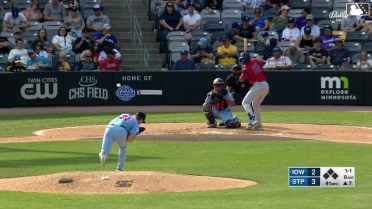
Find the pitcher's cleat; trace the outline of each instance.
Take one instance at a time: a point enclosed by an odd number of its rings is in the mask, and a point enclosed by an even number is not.
[[[106,164],[107,157],[105,152],[103,149],[99,154],[100,161],[102,166],[105,166]]]

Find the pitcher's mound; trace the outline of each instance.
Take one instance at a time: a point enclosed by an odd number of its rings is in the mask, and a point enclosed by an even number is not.
[[[168,192],[200,191],[211,190],[217,190],[246,187],[255,185],[258,183],[246,180],[216,177],[175,174],[147,171],[142,171],[136,172],[132,171],[116,172],[110,171],[108,172],[69,172],[46,175],[15,178],[0,179],[0,190],[19,191],[29,192],[50,193],[81,194],[114,194],[137,193]],[[72,181],[62,183],[58,181],[61,179],[72,179]],[[121,186],[116,183],[125,183]],[[101,177],[109,177],[106,179]]]

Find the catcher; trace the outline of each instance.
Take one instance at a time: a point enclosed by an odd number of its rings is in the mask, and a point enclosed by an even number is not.
[[[208,121],[208,128],[213,128],[217,127],[216,119],[220,119],[224,123],[226,128],[236,128],[241,126],[241,122],[239,120],[237,116],[232,116],[232,112],[231,107],[235,105],[234,99],[231,93],[227,89],[223,88],[224,84],[224,80],[220,78],[213,79],[213,90],[208,93],[204,103],[202,106],[204,114]]]
[[[115,171],[122,171],[125,163],[127,142],[132,142],[138,134],[142,133],[146,128],[138,126],[146,121],[146,114],[142,112],[137,112],[134,116],[128,113],[124,113],[111,120],[107,126],[103,138],[101,151],[99,154],[100,161],[102,166],[105,166],[108,157],[113,143],[114,142],[118,143],[119,149],[118,163]]]

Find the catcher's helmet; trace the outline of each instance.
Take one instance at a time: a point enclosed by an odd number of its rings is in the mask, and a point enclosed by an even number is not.
[[[244,64],[248,63],[249,62],[251,58],[248,52],[243,52],[240,54],[239,61],[242,62]],[[241,60],[244,59],[244,61]]]
[[[215,78],[213,81],[213,85],[218,84],[224,85],[222,84],[224,84],[224,80],[221,78]]]

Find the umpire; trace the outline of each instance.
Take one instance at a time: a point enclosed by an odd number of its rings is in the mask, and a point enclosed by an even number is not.
[[[232,73],[226,77],[226,87],[229,92],[233,95],[235,102],[237,105],[241,105],[243,99],[249,90],[252,85],[246,80],[243,82],[239,82],[239,78],[242,72],[242,69],[240,65],[237,64],[232,67]]]

